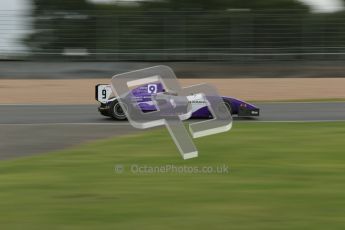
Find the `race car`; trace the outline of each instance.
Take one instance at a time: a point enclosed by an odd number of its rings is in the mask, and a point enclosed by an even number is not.
[[[107,84],[98,84],[95,88],[95,96],[97,101],[101,103],[98,109],[101,114],[112,118],[116,120],[127,120],[126,115],[118,99],[113,93],[111,85]],[[157,110],[155,104],[152,100],[152,96],[159,94],[168,94],[161,83],[157,82],[158,83],[152,83],[139,86],[131,90],[131,93],[140,109],[144,112],[148,112]],[[236,115],[240,117],[246,117],[259,116],[260,112],[260,109],[249,103],[230,97],[222,96],[223,101],[231,115]],[[190,118],[201,118],[208,119],[213,117],[202,94],[194,94],[186,97],[191,106],[191,110],[192,114]]]

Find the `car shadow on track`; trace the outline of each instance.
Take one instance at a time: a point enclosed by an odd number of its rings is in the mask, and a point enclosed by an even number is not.
[[[105,118],[101,118],[97,121],[104,123],[112,122],[123,123],[129,123],[128,120],[114,120],[113,118],[107,117],[103,117]],[[260,120],[256,117],[233,117],[233,121],[255,121]],[[187,120],[191,122],[193,121],[197,122],[198,121],[208,120],[209,119],[201,118],[194,118]]]

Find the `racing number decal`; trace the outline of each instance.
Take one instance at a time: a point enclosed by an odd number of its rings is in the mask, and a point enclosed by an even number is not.
[[[102,103],[106,103],[110,96],[111,96],[112,90],[110,85],[98,85],[97,88],[97,100]]]
[[[148,84],[147,89],[148,89],[148,93],[150,94],[154,94],[157,93],[157,85],[155,84]]]
[[[104,89],[102,91],[102,99],[106,99],[107,97],[107,91],[108,90]]]

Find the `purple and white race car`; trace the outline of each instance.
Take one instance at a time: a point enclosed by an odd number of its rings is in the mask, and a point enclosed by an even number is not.
[[[101,103],[98,109],[101,114],[112,118],[116,120],[127,120],[126,116],[117,98],[112,91],[111,85],[102,84],[98,84],[96,87],[96,100]],[[131,92],[137,104],[143,112],[155,111],[156,107],[154,103],[151,99],[153,95],[158,94],[168,94],[164,89],[162,83],[151,83],[144,85],[140,86],[131,90]],[[249,103],[230,97],[222,96],[224,102],[229,111],[233,115],[237,115],[240,117],[244,117],[259,116],[260,112],[259,108]],[[187,97],[188,101],[191,105],[192,114],[191,118],[203,118],[205,119],[212,118],[212,114],[208,110],[207,104],[202,94],[194,94]]]

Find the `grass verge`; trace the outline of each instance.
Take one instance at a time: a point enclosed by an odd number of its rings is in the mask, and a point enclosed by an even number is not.
[[[103,229],[160,229],[304,229],[343,229],[345,224],[345,157],[344,152],[345,122],[332,123],[236,123],[231,132],[194,140],[200,152],[200,158],[185,161],[181,159],[169,135],[165,130],[149,131],[143,135],[116,138],[84,145],[76,148],[40,156],[0,162],[0,229],[66,229],[84,230]],[[134,165],[156,167],[171,165],[178,167],[214,167],[224,164],[231,167],[230,173],[135,173],[129,169]],[[113,170],[121,164],[125,170],[121,173]]]

